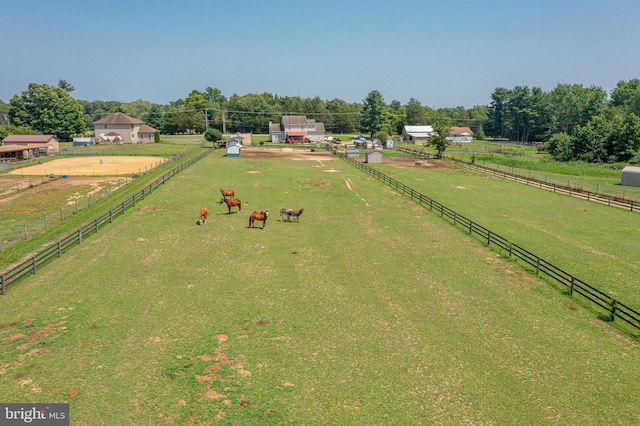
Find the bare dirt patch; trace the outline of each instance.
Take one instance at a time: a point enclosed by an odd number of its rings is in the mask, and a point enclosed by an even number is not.
[[[328,151],[318,149],[314,153],[310,149],[302,148],[297,149],[291,148],[261,148],[247,147],[242,149],[241,157],[262,159],[275,158],[285,158],[295,160],[336,160],[338,158]]]
[[[11,186],[6,193],[0,193],[0,196],[8,193],[12,194],[0,199],[0,203],[5,203],[28,194],[36,194],[45,191],[54,191],[60,189],[81,186],[94,186],[98,192],[100,188],[104,188],[110,185],[112,189],[115,189],[121,184],[125,182],[124,178],[104,177],[77,177],[42,180],[41,183],[34,183],[33,179],[26,177],[10,177],[4,176],[0,178],[0,189],[3,185],[10,182]],[[14,191],[16,187],[20,188],[19,192]]]
[[[446,162],[441,160],[421,160],[417,161],[414,159],[406,158],[408,159],[392,158],[382,158],[382,164],[390,165],[399,168],[410,168],[427,169],[434,170],[439,169],[448,170],[452,170],[456,167]]]

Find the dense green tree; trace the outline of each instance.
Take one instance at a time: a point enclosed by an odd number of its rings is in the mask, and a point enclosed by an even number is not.
[[[574,156],[571,138],[569,135],[563,132],[552,135],[545,143],[545,149],[556,159],[560,161],[567,161],[572,160]]]
[[[243,132],[248,132],[263,133],[268,132],[269,121],[274,118],[270,112],[273,112],[273,106],[269,104],[267,100],[262,95],[254,94],[249,94],[241,96],[235,94],[230,98],[229,105],[229,109],[230,129],[237,130]]]
[[[213,142],[217,142],[217,141],[222,139],[223,135],[220,131],[216,129],[211,128],[207,130],[206,130],[204,134],[205,139],[208,141]]]
[[[384,114],[387,109],[387,107],[381,94],[378,91],[374,90],[367,95],[368,96],[364,99],[360,127],[361,131],[367,133],[371,136],[376,132],[384,129],[385,125]]]
[[[418,100],[411,98],[406,107],[406,125],[424,125],[425,121],[424,108]]]
[[[70,93],[74,91],[75,89],[75,87],[70,84],[65,80],[60,79],[58,83],[58,87],[68,93]]]
[[[634,102],[640,88],[640,79],[635,78],[628,81],[619,81],[616,86],[611,92],[610,105],[615,106],[628,107]]]
[[[607,95],[605,91],[601,88],[594,86],[587,88],[579,84],[558,84],[549,94],[549,101],[551,106],[552,120],[551,132],[555,133],[564,132],[570,135],[574,135],[578,126],[583,126],[587,124],[591,118],[603,112],[606,104]]]
[[[450,127],[445,125],[435,125],[434,128],[435,135],[431,136],[429,139],[429,145],[435,148],[437,153],[437,158],[441,158],[446,149],[449,144],[449,140],[445,138],[449,136]]]
[[[325,122],[325,127],[328,132],[345,133],[349,133],[353,132],[358,128],[357,124],[359,113],[355,107],[340,99],[337,98],[326,102],[327,114],[327,118]]]
[[[163,106],[156,104],[152,104],[150,108],[145,113],[141,119],[148,125],[156,129],[161,129],[163,125],[163,119],[164,115]]]
[[[20,96],[16,95],[10,100],[11,107],[9,113],[12,124],[19,126],[28,126],[44,134],[53,134],[63,140],[68,140],[73,136],[81,134],[86,130],[86,126],[83,115],[83,107],[63,89],[43,84],[31,83],[27,91],[22,92]]]
[[[389,108],[395,111],[399,111],[402,106],[401,102],[397,100],[393,100],[389,105]]]
[[[488,109],[487,116],[487,120],[483,127],[484,133],[488,136],[495,138],[503,138],[507,137],[507,128],[506,124],[507,112],[507,104],[509,96],[509,90],[505,88],[496,88],[490,96],[492,100]]]
[[[140,99],[135,101],[120,104],[119,107],[120,111],[132,117],[137,118],[146,122],[144,118],[152,109],[157,104],[153,104],[149,101]]]

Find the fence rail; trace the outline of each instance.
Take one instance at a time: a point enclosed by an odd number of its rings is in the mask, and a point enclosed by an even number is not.
[[[451,222],[455,226],[460,227],[471,235],[477,237],[489,246],[494,245],[508,253],[509,258],[516,258],[530,267],[538,275],[543,274],[563,286],[569,296],[580,295],[594,307],[605,312],[609,321],[621,320],[640,331],[640,311],[634,309],[569,273],[523,248],[510,242],[505,238],[463,216],[425,195],[418,192],[398,181],[355,159],[347,157],[343,153],[340,157],[366,173],[380,180],[392,188]]]
[[[615,196],[599,194],[596,192],[588,191],[578,188],[552,183],[538,179],[515,174],[484,166],[451,157],[442,157],[445,159],[456,163],[467,168],[516,182],[537,187],[543,189],[585,199],[585,200],[597,202],[612,206],[628,209],[632,212],[636,211],[640,211],[640,203],[631,199],[626,199]],[[427,153],[421,153],[418,151],[400,147],[397,147],[396,150],[422,156],[424,159],[433,157]]]
[[[96,233],[105,225],[110,223],[117,217],[126,213],[127,209],[135,207],[137,202],[143,200],[161,185],[177,174],[211,153],[213,148],[206,151],[178,165],[161,176],[114,208],[84,225],[80,228],[39,252],[31,258],[0,274],[0,282],[1,294],[5,295],[8,287],[23,278],[36,273],[39,268],[57,258],[77,244],[81,244],[84,238]]]

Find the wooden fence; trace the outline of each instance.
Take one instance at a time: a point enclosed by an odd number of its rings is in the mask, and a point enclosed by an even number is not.
[[[561,185],[544,181],[491,168],[451,157],[443,157],[445,160],[454,162],[461,166],[495,176],[504,178],[516,182],[534,186],[538,188],[568,195],[582,198],[589,201],[599,202],[611,206],[621,207],[632,211],[640,211],[640,204],[636,201],[609,195],[605,195],[568,186]],[[395,149],[401,151],[427,158],[433,157],[428,153],[422,153],[418,151],[400,147]]]
[[[463,216],[421,193],[355,159],[340,155],[341,158],[374,177],[382,181],[387,185],[418,203],[456,226],[461,228],[473,236],[478,238],[489,246],[494,245],[505,251],[510,258],[516,258],[534,270],[536,275],[543,274],[562,285],[570,296],[580,295],[593,306],[605,312],[608,320],[612,321],[618,319],[640,331],[640,311],[634,309],[569,273],[523,248],[510,242],[505,238]]]
[[[6,295],[6,288],[23,278],[36,273],[38,269],[55,259],[61,257],[63,253],[77,244],[81,244],[84,238],[98,232],[104,225],[112,223],[113,219],[126,213],[127,209],[135,208],[136,204],[157,189],[168,180],[196,162],[210,154],[213,148],[210,149],[178,165],[149,184],[119,205],[88,223],[60,240],[41,251],[29,259],[0,274],[0,282],[1,294]]]

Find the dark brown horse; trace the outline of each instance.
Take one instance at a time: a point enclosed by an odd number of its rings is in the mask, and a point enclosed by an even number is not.
[[[260,211],[253,211],[250,216],[249,223],[249,227],[252,228],[254,227],[254,221],[263,221],[263,224],[262,229],[264,229],[269,214],[269,210],[264,210]]]
[[[200,211],[200,214],[199,219],[197,223],[199,225],[206,223],[206,221],[208,214],[208,208],[205,206],[203,206]]]
[[[231,208],[237,206],[239,210],[240,213],[241,209],[241,200],[239,199],[232,199],[230,200],[224,198],[220,200],[219,204],[226,203],[228,207],[229,211],[230,214],[231,212]]]
[[[235,197],[234,191],[233,189],[225,190],[222,188],[220,188],[220,191],[224,199],[225,197],[225,200],[228,196],[230,199],[234,199]]]
[[[280,214],[281,222],[285,215],[287,216],[287,220],[290,221],[291,217],[293,216],[295,221],[299,223],[299,217],[304,211],[304,209],[296,210],[298,211],[291,209],[284,209],[284,208],[280,210]]]

